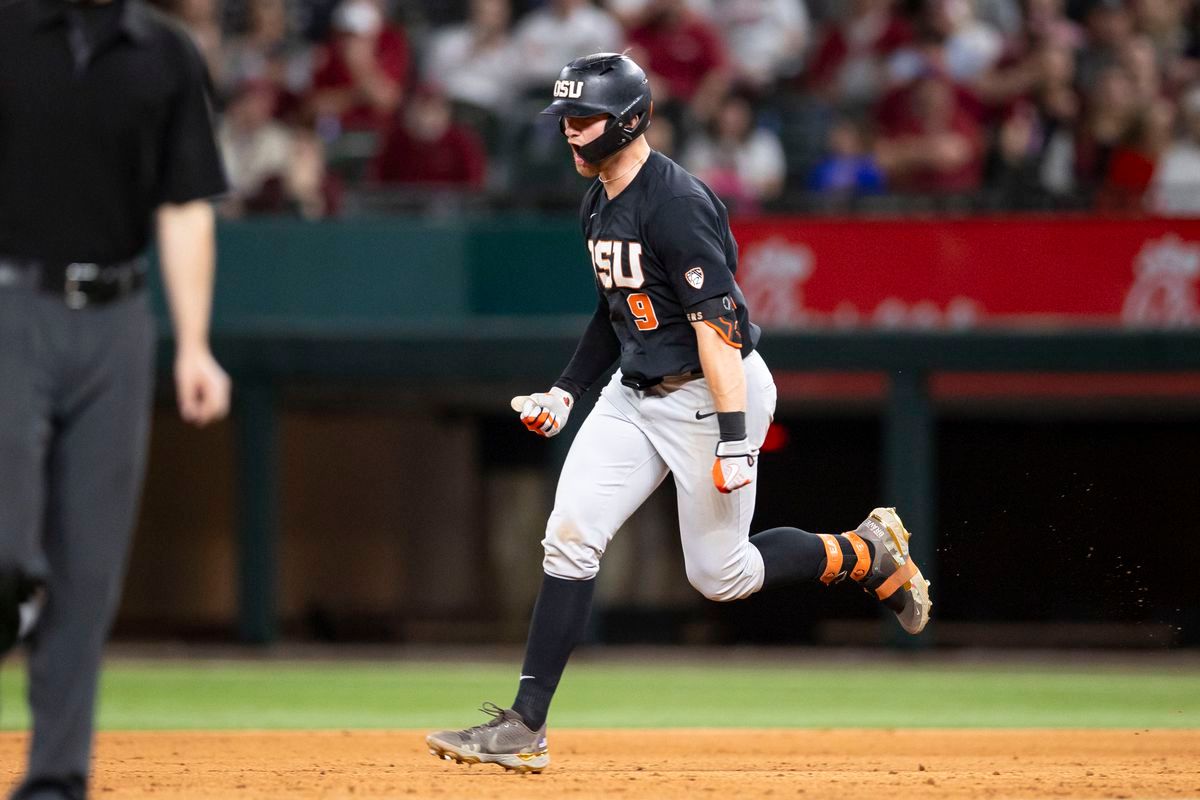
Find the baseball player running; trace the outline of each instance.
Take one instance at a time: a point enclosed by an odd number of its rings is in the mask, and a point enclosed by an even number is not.
[[[676,480],[681,538],[689,582],[707,598],[725,602],[744,598],[766,587],[816,579],[828,585],[849,578],[892,610],[908,633],[919,634],[930,618],[929,585],[909,555],[908,532],[893,508],[877,508],[853,531],[834,536],[781,527],[748,536],[754,508],[758,454],[775,410],[776,390],[771,373],[756,348],[760,336],[736,282],[737,250],[724,205],[705,185],[662,154],[652,151],[643,136],[652,116],[651,92],[643,70],[626,55],[601,53],[574,60],[563,69],[545,113],[558,116],[578,173],[595,180],[583,200],[580,217],[599,296],[597,308],[563,374],[548,391],[512,399],[524,425],[547,438],[561,432],[577,399],[618,360],[619,367],[578,432],[562,470],[544,541],[544,578],[533,613],[518,691],[511,708],[483,705],[491,720],[474,727],[426,736],[432,754],[462,763],[495,763],[509,770],[538,773],[549,764],[545,725],[551,700],[573,647],[586,626],[600,559],[615,532],[669,474]]]

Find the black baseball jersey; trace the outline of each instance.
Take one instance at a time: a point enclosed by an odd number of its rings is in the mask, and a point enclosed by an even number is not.
[[[575,394],[587,388],[618,355],[625,384],[642,388],[653,386],[665,376],[695,373],[701,369],[693,321],[705,320],[746,357],[756,346],[761,331],[751,323],[745,301],[734,277],[737,267],[737,246],[729,227],[727,209],[706,185],[659,152],[653,152],[630,185],[610,201],[599,179],[589,188],[581,207],[581,223],[600,298],[597,312],[573,361],[557,384]]]

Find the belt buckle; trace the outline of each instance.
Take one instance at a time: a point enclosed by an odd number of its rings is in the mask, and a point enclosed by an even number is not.
[[[97,263],[83,262],[73,262],[67,266],[64,284],[64,296],[66,305],[73,310],[79,310],[84,308],[88,305],[89,299],[87,293],[83,290],[82,285],[96,280],[100,273],[100,267]]]

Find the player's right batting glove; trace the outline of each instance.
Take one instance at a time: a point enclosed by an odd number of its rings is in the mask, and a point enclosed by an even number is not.
[[[719,492],[728,494],[751,483],[750,467],[754,465],[756,454],[745,437],[735,441],[720,441],[716,448],[716,456],[713,468],[713,481]]]
[[[718,412],[718,422],[721,430],[720,439],[717,445],[712,473],[714,484],[719,492],[728,494],[752,483],[751,471],[758,453],[749,443],[745,430],[745,412]]]
[[[519,410],[521,422],[531,431],[547,438],[555,436],[566,424],[574,399],[570,393],[557,386],[544,393],[535,393],[527,397],[514,397],[512,403],[513,410]]]

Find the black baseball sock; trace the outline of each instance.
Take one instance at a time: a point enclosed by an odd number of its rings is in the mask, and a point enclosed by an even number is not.
[[[765,571],[763,589],[798,582],[819,580],[825,572],[828,560],[825,545],[820,536],[795,528],[780,527],[761,532],[751,537],[750,542],[758,548],[764,560]],[[836,536],[835,539],[841,549],[842,561],[840,572],[850,573],[859,561],[849,540],[843,536]],[[864,542],[873,558],[875,553],[870,542]]]
[[[533,612],[518,692],[512,707],[522,718],[529,728],[536,731],[545,723],[552,698],[572,650],[582,636],[587,626],[595,584],[594,580],[567,580],[545,575]]]

